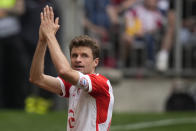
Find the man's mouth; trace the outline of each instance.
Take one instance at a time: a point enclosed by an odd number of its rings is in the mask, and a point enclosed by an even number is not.
[[[77,70],[80,70],[84,68],[84,66],[78,65],[77,65],[73,67]]]

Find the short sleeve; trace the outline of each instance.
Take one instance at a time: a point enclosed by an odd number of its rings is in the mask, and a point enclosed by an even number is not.
[[[91,81],[91,90],[89,90],[89,94],[94,97],[100,97],[98,96],[108,95],[109,93],[109,87],[107,83],[108,80],[104,77],[100,75],[92,74],[90,74],[89,77]]]
[[[61,87],[62,92],[63,92],[62,96],[65,97],[69,97],[69,92],[70,88],[72,85],[71,84],[67,82],[63,79],[61,77],[57,77],[58,81],[59,80]]]
[[[108,94],[109,88],[108,84],[107,83],[108,80],[104,77],[101,75],[95,74],[91,74],[85,75],[79,72],[80,76],[79,80],[77,84],[78,89],[79,88],[83,88],[84,89],[88,87],[88,91],[90,95],[96,97],[104,94]]]

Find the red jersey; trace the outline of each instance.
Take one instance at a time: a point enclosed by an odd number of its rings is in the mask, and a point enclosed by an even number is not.
[[[80,73],[80,78],[77,85],[76,86],[72,85],[64,80],[60,78],[57,78],[60,80],[63,93],[63,96],[69,98],[68,120],[67,121],[67,131],[105,131],[109,130],[111,121],[113,108],[114,100],[113,92],[112,87],[109,80],[103,76],[98,74],[92,74],[84,75]],[[89,91],[86,91],[79,87],[83,87],[84,86],[88,86]]]

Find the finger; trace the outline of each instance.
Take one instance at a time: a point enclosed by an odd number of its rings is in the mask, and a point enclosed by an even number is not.
[[[43,16],[43,12],[40,13],[41,22],[43,22],[44,18]]]
[[[43,11],[43,16],[45,20],[46,18],[46,14],[47,16],[46,10],[46,6]]]
[[[48,8],[50,9],[50,18],[53,22],[54,20],[54,15],[53,8],[52,7]]]
[[[59,25],[59,18],[58,16],[55,20],[55,25]]]
[[[60,27],[60,26],[59,24],[57,27],[57,31]]]
[[[50,18],[50,12],[49,7],[50,6],[46,5],[46,16],[49,21]]]
[[[58,25],[56,30],[55,33],[56,34],[60,27],[60,25]]]

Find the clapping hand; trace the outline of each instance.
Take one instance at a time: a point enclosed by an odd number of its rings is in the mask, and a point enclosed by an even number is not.
[[[39,32],[39,36],[42,41],[45,38],[47,38],[51,36],[51,35],[55,35],[59,28],[60,27],[59,22],[59,18],[58,16],[55,20],[54,17],[54,13],[52,7],[49,7],[48,5],[43,9],[43,13],[42,11],[40,15],[41,19],[41,23]]]

